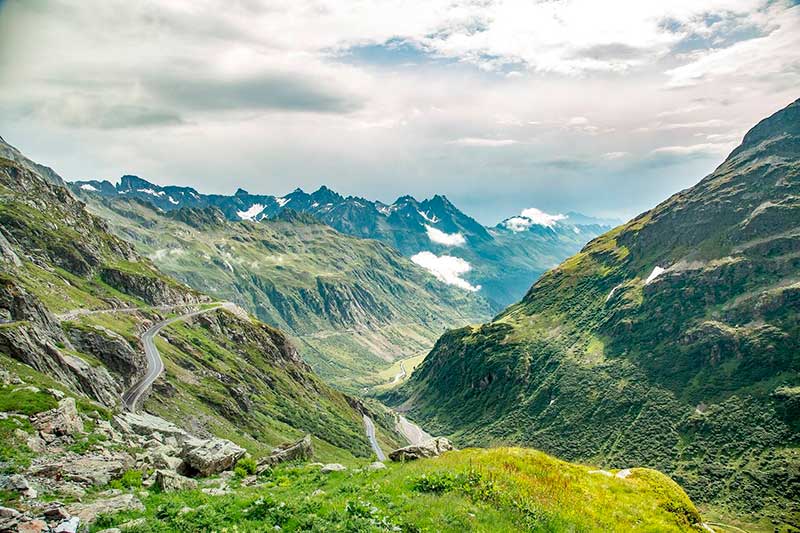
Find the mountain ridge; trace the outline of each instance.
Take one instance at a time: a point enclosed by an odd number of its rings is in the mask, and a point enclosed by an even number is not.
[[[520,302],[509,307],[490,323],[446,333],[402,389],[385,397],[390,402],[401,403],[428,429],[453,436],[460,444],[518,443],[538,447],[574,460],[590,460],[612,465],[645,464],[673,474],[695,500],[730,515],[795,527],[800,516],[797,500],[798,477],[800,354],[800,277],[800,104],[799,100],[760,122],[713,173],[621,226],[592,240],[579,252],[539,278]]]
[[[546,270],[576,251],[590,238],[609,228],[605,221],[573,213],[575,223],[562,215],[544,225],[533,219],[512,217],[526,222],[510,227],[502,222],[489,229],[461,211],[442,194],[420,201],[409,195],[400,196],[392,205],[353,196],[345,197],[324,185],[310,194],[298,188],[282,197],[252,194],[239,187],[233,195],[201,194],[191,187],[159,186],[136,176],[125,175],[115,185],[108,181],[74,181],[69,186],[73,192],[85,198],[91,195],[132,198],[145,201],[166,212],[185,207],[215,206],[231,221],[247,220],[256,221],[274,218],[286,209],[306,213],[345,234],[387,242],[408,258],[427,251],[435,255],[435,261],[418,262],[445,281],[451,278],[435,270],[444,268],[448,257],[457,257],[465,262],[460,277],[466,280],[466,285],[483,288],[481,294],[490,300],[496,311],[520,298],[533,281]]]

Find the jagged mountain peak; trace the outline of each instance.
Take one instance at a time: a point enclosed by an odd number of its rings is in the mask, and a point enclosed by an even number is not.
[[[161,187],[152,183],[145,179],[135,175],[130,175],[126,174],[120,178],[118,187],[122,191],[143,188],[160,189]]]

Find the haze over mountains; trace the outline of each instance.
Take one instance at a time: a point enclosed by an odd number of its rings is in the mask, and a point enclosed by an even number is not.
[[[536,209],[528,209],[490,228],[485,227],[461,211],[444,196],[438,195],[420,202],[410,196],[400,197],[391,205],[352,196],[344,197],[324,186],[311,194],[298,189],[282,197],[252,194],[240,189],[233,195],[204,195],[191,188],[170,186],[162,187],[138,177],[124,175],[115,185],[108,181],[76,181],[69,185],[76,194],[138,199],[149,203],[166,212],[185,207],[216,207],[231,221],[247,220],[256,221],[273,218],[286,209],[310,214],[319,220],[345,234],[386,242],[446,283],[482,294],[499,310],[521,297],[532,281],[582,246],[586,242],[611,227],[614,222],[572,213],[564,215],[549,215]]]

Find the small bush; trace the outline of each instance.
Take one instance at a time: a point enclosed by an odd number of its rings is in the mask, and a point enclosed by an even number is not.
[[[109,485],[111,488],[122,489],[133,489],[142,487],[143,479],[142,473],[137,470],[128,470],[118,479],[112,481]]]
[[[254,475],[257,470],[257,463],[254,458],[250,457],[243,457],[237,462],[236,467],[241,468],[245,471],[247,475]]]
[[[452,491],[457,487],[456,476],[448,472],[435,472],[428,474],[424,474],[412,481],[412,489],[418,492],[440,494]]]

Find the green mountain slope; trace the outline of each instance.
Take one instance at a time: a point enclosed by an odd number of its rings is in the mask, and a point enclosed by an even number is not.
[[[302,355],[323,378],[351,391],[376,383],[374,375],[395,360],[427,352],[445,329],[485,320],[490,314],[489,305],[482,297],[442,283],[382,242],[346,236],[308,215],[286,210],[274,220],[230,222],[215,208],[183,208],[165,214],[144,201],[85,195],[90,210],[108,221],[113,232],[132,243],[140,253],[147,255],[161,270],[207,294],[238,303],[260,319],[295,336]]]
[[[0,352],[4,369],[13,359],[112,410],[120,409],[120,394],[145,372],[146,364],[139,336],[150,324],[185,308],[175,306],[202,306],[211,299],[161,273],[149,261],[141,259],[129,244],[107,232],[105,223],[89,213],[70,192],[14,161],[0,158]],[[325,385],[300,358],[283,333],[251,318],[219,310],[168,327],[158,340],[168,372],[154,384],[154,389],[144,407],[198,434],[216,434],[230,438],[255,453],[268,451],[275,445],[311,432],[323,454],[332,457],[371,456],[361,419],[365,406]],[[397,442],[392,429],[378,428],[386,442]]]
[[[694,499],[725,513],[775,520],[779,524],[800,526],[800,273],[800,104],[799,100],[755,126],[722,165],[695,186],[677,194],[650,211],[590,242],[582,251],[542,277],[521,301],[486,325],[446,333],[394,401],[402,402],[428,430],[451,435],[462,444],[516,443],[536,447],[569,459],[589,460],[620,467],[636,464],[657,468],[674,476]]]

